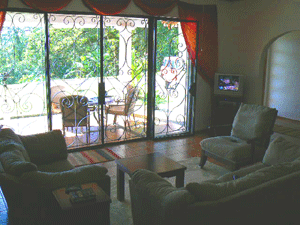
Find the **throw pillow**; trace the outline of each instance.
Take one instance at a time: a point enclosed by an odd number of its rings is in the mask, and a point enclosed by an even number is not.
[[[22,142],[19,137],[12,129],[6,128],[2,128],[0,131],[0,151],[1,153],[7,151],[13,150],[16,149],[20,150],[25,159],[25,161],[30,162],[30,159],[28,154],[24,147]]]
[[[30,162],[26,162],[24,157],[20,151],[16,149],[17,150],[6,151],[0,154],[0,160],[5,172],[12,175],[19,176],[26,172],[35,171],[37,170],[37,166],[34,164]]]
[[[285,162],[290,162],[294,160],[299,157],[300,157],[300,146],[291,142],[287,140],[284,137],[280,136],[276,138],[269,144],[268,149],[267,149],[263,159],[263,163],[267,165],[274,165]]]
[[[254,138],[261,137],[264,135],[269,133],[271,128],[274,122],[274,118],[276,117],[277,113],[276,109],[267,107],[261,105],[249,104],[244,104],[242,103],[234,119],[232,128],[231,135],[239,138],[244,140],[248,140]]]

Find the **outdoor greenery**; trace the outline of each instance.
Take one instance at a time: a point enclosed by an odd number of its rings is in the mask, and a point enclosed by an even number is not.
[[[51,79],[67,79],[97,77],[100,73],[100,55],[101,51],[100,40],[100,28],[53,28],[50,23],[49,32],[49,64]],[[38,27],[33,27],[19,28],[12,26],[7,27],[5,24],[1,34],[0,45],[0,60],[1,64],[0,73],[0,80],[1,84],[13,84],[44,80],[47,67],[45,49],[45,41],[46,39],[45,30],[42,26]],[[147,71],[148,43],[148,28],[138,27],[132,31],[131,72],[133,81],[137,84],[145,75]],[[119,41],[120,35],[118,30],[110,25],[104,28],[103,54],[104,64],[103,72],[105,77],[112,76],[118,76],[119,72]],[[178,54],[178,28],[170,29],[159,21],[157,22],[157,39],[156,70],[159,71],[164,57],[170,56],[174,56]]]

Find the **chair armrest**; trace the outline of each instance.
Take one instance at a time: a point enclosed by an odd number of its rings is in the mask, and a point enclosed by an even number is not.
[[[140,191],[146,191],[153,194],[156,193],[156,195],[164,194],[163,195],[163,196],[170,192],[175,191],[178,189],[175,187],[169,182],[157,174],[148,170],[142,169],[138,169],[132,174],[131,179],[135,186],[138,187],[139,192]],[[163,193],[159,193],[162,188],[164,191]],[[158,183],[159,185],[159,190],[158,187]]]
[[[147,170],[140,169],[135,171],[132,176],[130,182],[130,193],[132,205],[132,211],[134,219],[134,224],[178,224],[179,220],[181,221],[185,214],[184,213],[188,205],[192,204],[196,201],[193,195],[184,188],[176,188],[169,182],[155,173]],[[178,223],[174,223],[175,220]]]
[[[125,106],[125,104],[116,104],[112,103],[112,104],[107,105],[108,108],[121,106]]]
[[[104,167],[98,165],[94,165],[81,166],[67,171],[59,172],[48,172],[36,171],[24,173],[19,178],[22,183],[29,185],[33,187],[37,187],[52,190],[64,187],[68,185],[79,184],[94,182],[98,183],[102,180],[109,176],[105,174],[109,171]]]
[[[67,159],[67,148],[65,140],[60,130],[53,130],[53,131],[37,134],[24,136],[20,135],[19,136],[29,156],[30,161],[38,165],[49,163],[58,160],[62,160]]]

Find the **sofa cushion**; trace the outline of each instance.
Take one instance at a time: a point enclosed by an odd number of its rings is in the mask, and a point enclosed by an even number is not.
[[[17,150],[13,150],[9,151],[6,151],[1,153],[0,156],[0,160],[5,172],[10,174],[12,175],[19,176],[23,173],[31,171],[35,171],[37,170],[37,166],[34,164],[30,162],[25,161],[25,159],[21,151]]]
[[[32,186],[50,189],[55,189],[68,186],[68,185],[88,183],[92,182],[96,182],[102,179],[108,171],[105,167],[93,164],[93,165],[82,166],[74,168],[74,169],[62,172],[47,172],[35,171],[22,174],[20,180],[24,183]]]
[[[249,144],[245,141],[236,137],[230,136],[218,136],[216,137],[206,138],[201,141],[200,144],[203,150],[210,152],[210,150],[214,154],[222,158],[236,162],[241,162],[247,160],[251,157],[251,145]]]
[[[274,118],[276,117],[277,113],[276,109],[271,108],[259,105],[249,104],[244,104],[242,103],[234,119],[231,134],[233,136],[239,137],[241,139],[247,140],[251,139],[256,138],[269,133],[271,128],[274,122]]]
[[[5,151],[15,150],[16,149],[20,151],[24,157],[25,161],[30,162],[30,158],[27,152],[24,147],[22,142],[18,135],[12,130],[8,128],[2,128],[0,131],[0,153],[4,152]]]
[[[263,162],[258,162],[258,163],[245,167],[242,168],[238,170],[224,174],[225,175],[221,176],[217,179],[219,181],[215,183],[219,183],[233,180],[233,176],[243,177],[251,173],[263,168],[267,167],[268,166],[262,163]]]
[[[263,163],[267,165],[275,165],[279,163],[288,162],[290,162],[294,160],[299,157],[300,157],[300,146],[292,142],[287,140],[284,137],[280,136],[276,138],[269,144],[268,149],[267,149],[263,159]]]
[[[28,154],[32,162],[38,165],[46,164],[54,161],[59,160],[67,159],[67,147],[63,136],[60,130],[54,130],[49,132],[31,135],[23,136],[20,135],[20,139],[21,139]]]
[[[207,182],[197,183],[191,183],[187,184],[186,189],[190,191],[198,200],[205,201],[216,200],[235,194],[254,187],[258,186],[266,182],[285,176],[289,174],[300,170],[300,160],[294,160],[296,161],[286,163],[278,164],[273,166],[269,166],[256,171],[249,174],[236,180],[226,181],[228,182],[214,183]]]

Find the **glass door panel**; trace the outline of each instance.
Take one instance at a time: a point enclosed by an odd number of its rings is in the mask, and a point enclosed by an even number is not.
[[[16,133],[25,135],[30,134],[44,132],[48,130],[46,101],[45,74],[45,51],[44,47],[45,39],[45,27],[43,14],[7,12],[1,35],[0,44],[0,59],[1,63],[0,74],[0,124],[13,129]]]
[[[155,93],[155,106],[154,137],[162,137],[183,134],[190,132],[189,124],[191,119],[190,114],[190,96],[188,90],[191,83],[191,69],[190,62],[183,34],[180,26],[180,22],[164,20],[157,20],[157,36],[156,59]]]
[[[148,20],[144,18],[138,18],[111,16],[106,16],[104,19],[104,50],[103,54],[104,58],[103,66],[104,64],[103,74],[106,92],[105,121],[105,142],[111,142],[122,141],[144,137],[146,136],[147,94],[147,82],[148,76],[147,72],[148,34]]]
[[[92,15],[75,15],[49,14],[50,52],[50,66],[51,88],[52,113],[53,129],[61,129],[64,133],[67,144],[69,148],[95,144],[101,144],[99,122],[101,117],[98,105],[98,86],[100,74],[100,47],[99,43],[100,31],[100,16]]]

